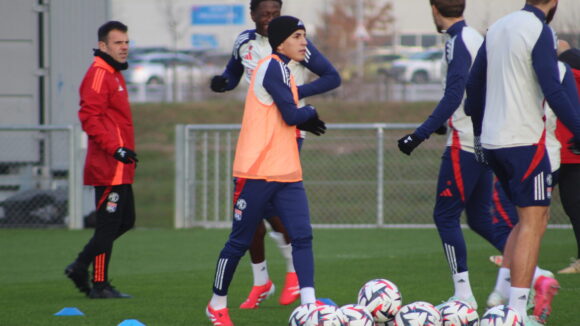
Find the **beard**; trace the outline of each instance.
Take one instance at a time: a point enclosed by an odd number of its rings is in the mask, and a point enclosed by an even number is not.
[[[546,23],[549,24],[553,19],[557,10],[558,4],[557,2],[556,5],[547,13],[546,18]]]

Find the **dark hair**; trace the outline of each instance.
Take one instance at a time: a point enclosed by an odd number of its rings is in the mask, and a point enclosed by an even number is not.
[[[532,5],[539,5],[548,3],[548,2],[552,0],[526,0],[526,3]]]
[[[465,7],[465,0],[430,0],[431,5],[434,5],[441,14],[442,16],[450,18],[461,17],[463,14]]]
[[[128,27],[122,23],[118,21],[109,21],[98,28],[98,41],[107,43],[108,34],[113,30],[117,30],[125,33],[128,31]]]
[[[255,11],[261,2],[268,1],[273,1],[278,2],[282,7],[282,0],[251,0],[250,5],[250,11]]]

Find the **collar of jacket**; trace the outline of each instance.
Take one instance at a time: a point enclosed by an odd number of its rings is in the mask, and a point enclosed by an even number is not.
[[[126,70],[128,68],[128,64],[127,62],[123,63],[121,63],[112,58],[111,56],[104,52],[98,49],[93,49],[95,58],[96,57],[98,57],[102,59],[115,70],[118,71]]]

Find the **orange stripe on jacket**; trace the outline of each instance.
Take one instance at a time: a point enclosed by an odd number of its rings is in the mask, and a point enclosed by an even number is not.
[[[104,79],[105,71],[101,69],[98,69],[95,74],[94,77],[92,85],[92,89],[97,93],[100,93]]]
[[[263,64],[267,64],[272,60],[283,61],[275,55],[270,55],[260,61],[253,72],[246,100],[241,130],[237,145],[233,168],[233,176],[241,178],[256,179],[279,182],[297,182],[302,180],[302,172],[298,150],[296,143],[296,126],[290,126],[284,121],[280,112],[275,103],[269,104],[262,103],[255,94],[256,81],[256,76]],[[290,74],[290,84],[294,101],[298,106],[298,91],[293,76]]]

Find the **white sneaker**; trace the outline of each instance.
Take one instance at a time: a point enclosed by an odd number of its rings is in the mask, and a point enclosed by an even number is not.
[[[489,308],[494,307],[500,305],[504,305],[508,303],[509,298],[504,297],[501,293],[495,290],[488,296],[487,303],[487,307]]]
[[[457,296],[453,296],[449,298],[446,302],[453,301],[462,301],[470,305],[473,309],[477,310],[478,308],[478,306],[475,298],[472,294],[470,297],[466,298],[461,298]]]
[[[558,274],[575,274],[580,273],[580,259],[571,258],[571,264],[567,267],[563,268],[562,270],[558,271]]]

